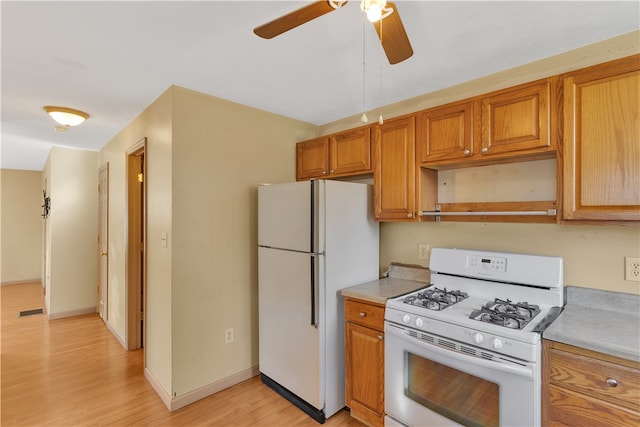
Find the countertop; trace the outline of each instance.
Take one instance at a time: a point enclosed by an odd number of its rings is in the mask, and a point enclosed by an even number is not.
[[[344,289],[341,292],[344,297],[354,298],[370,302],[384,305],[388,299],[409,293],[424,287],[429,286],[430,280],[430,271],[423,267],[396,263],[392,263],[387,273],[389,277],[383,278]]]
[[[428,286],[428,283],[411,280],[388,277],[347,288],[342,290],[342,295],[346,297],[354,298],[384,305],[388,299],[412,292],[421,288]]]
[[[567,286],[566,306],[560,315],[543,333],[543,338],[634,361],[640,362],[640,295],[584,288],[572,286]]]

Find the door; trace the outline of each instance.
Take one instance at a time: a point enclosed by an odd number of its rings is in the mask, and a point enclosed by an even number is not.
[[[98,296],[98,313],[105,323],[108,319],[108,266],[109,262],[108,251],[108,227],[109,187],[109,164],[107,163],[99,169],[99,184],[98,188],[99,196],[98,227],[99,233],[98,235],[99,257]]]
[[[415,136],[415,120],[414,115],[402,118],[386,121],[377,129],[374,147],[374,157],[376,165],[374,169],[375,211],[375,218],[380,221],[415,221],[415,215]]]
[[[258,190],[258,245],[307,252],[312,251],[312,217],[311,184],[306,182],[300,182],[260,186]],[[314,182],[314,186],[319,184]]]
[[[321,392],[321,363],[323,327],[314,327],[314,313],[318,320],[323,321],[316,313],[317,289],[312,286],[312,278],[313,261],[318,258],[306,253],[258,247],[259,282],[259,366],[261,372],[311,405],[319,409],[324,408],[324,398]]]
[[[145,248],[146,213],[145,192],[145,137],[127,151],[127,240],[127,261],[126,265],[127,277],[127,350],[134,350],[144,347],[144,308],[145,300],[144,296],[146,263]]]
[[[539,366],[503,356],[483,350],[476,354],[473,347],[462,345],[458,350],[456,342],[426,333],[419,333],[413,337],[414,331],[385,322],[385,410],[388,416],[409,425],[429,425],[448,426],[471,425],[494,426],[531,426],[540,425],[541,413],[541,379]]]

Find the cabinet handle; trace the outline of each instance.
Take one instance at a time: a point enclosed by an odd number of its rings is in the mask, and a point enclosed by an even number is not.
[[[329,172],[334,173],[335,173],[335,169],[334,171],[333,169]]]
[[[411,213],[407,213],[407,217],[410,218],[414,217],[413,216],[413,214]]]
[[[617,387],[618,383],[616,379],[612,378],[608,378],[606,381],[607,385],[611,387]]]
[[[360,312],[359,315],[360,317],[364,317],[366,316],[366,312]]]
[[[465,149],[463,153],[466,157],[467,156],[471,155],[471,151],[467,149]]]
[[[487,153],[489,151],[487,147],[483,147],[481,150],[482,153]]]
[[[326,174],[327,174],[327,171],[324,171],[321,173]]]
[[[383,338],[383,335],[378,335],[378,339],[381,340],[383,340],[384,336]]]
[[[105,256],[108,254],[105,252],[101,252],[100,256],[101,254],[101,256]]]

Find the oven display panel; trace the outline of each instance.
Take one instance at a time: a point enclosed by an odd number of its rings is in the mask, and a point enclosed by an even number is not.
[[[499,388],[497,384],[488,381],[416,355],[409,352],[407,356],[407,386],[405,392],[406,396],[435,412],[464,426],[474,426],[499,427]]]
[[[469,256],[467,259],[467,268],[477,271],[483,271],[502,272],[502,273],[506,272],[507,263],[507,259],[503,257],[477,256]]]

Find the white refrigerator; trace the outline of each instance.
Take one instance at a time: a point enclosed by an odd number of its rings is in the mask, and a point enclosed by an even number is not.
[[[258,188],[259,340],[259,368],[264,382],[321,423],[345,406],[344,371],[344,332],[343,299],[340,293],[341,289],[377,279],[379,275],[379,227],[373,216],[372,186],[366,184],[324,180],[313,180],[285,184],[263,185]]]

